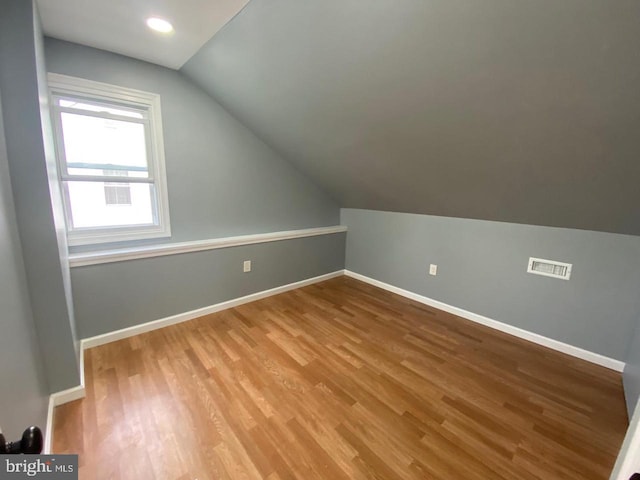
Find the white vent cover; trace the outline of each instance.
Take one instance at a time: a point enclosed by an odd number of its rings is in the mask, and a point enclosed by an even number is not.
[[[527,272],[530,273],[557,278],[565,280],[569,280],[571,275],[572,264],[549,260],[531,257],[529,260]]]

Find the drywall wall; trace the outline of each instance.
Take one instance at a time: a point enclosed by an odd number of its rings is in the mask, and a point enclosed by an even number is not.
[[[56,222],[49,179],[52,172],[47,170],[38,82],[38,64],[44,61],[36,44],[40,41],[37,15],[31,1],[8,0],[3,2],[0,18],[0,90],[3,101],[3,115],[10,177],[13,190],[14,203],[32,309],[47,380],[50,391],[57,391],[79,385],[79,373],[72,326],[73,318],[67,302],[68,294],[65,290],[64,271],[65,267],[58,241]]]
[[[26,278],[17,228],[10,182],[2,116],[0,114],[0,303],[2,307],[0,313],[0,357],[2,364],[0,371],[0,426],[8,440],[12,441],[19,438],[25,428],[31,425],[37,425],[44,429],[46,422],[48,392],[31,309]]]
[[[343,209],[341,215],[342,223],[348,226],[346,269],[472,312],[563,342],[619,360],[625,361],[627,345],[639,314],[637,301],[640,282],[640,237],[576,230],[464,219],[350,209]],[[528,260],[531,256],[574,264],[571,279],[566,281],[526,273]],[[438,276],[428,276],[429,264],[438,264]]]
[[[172,238],[137,243],[175,242],[334,225],[339,221],[339,206],[325,193],[251,133],[203,91],[176,71],[103,51],[53,39],[46,39],[46,58],[49,71],[151,92],[160,94],[172,233]],[[73,251],[89,250],[93,247],[75,247]],[[106,248],[102,245],[93,248]]]
[[[635,330],[631,336],[627,351],[626,364],[623,376],[624,387],[628,413],[630,418],[634,415],[640,396],[640,314],[635,324]]]
[[[636,0],[541,0],[533,1],[487,0],[373,1],[349,0],[302,1],[292,0],[254,0],[195,55],[181,70],[217,98],[229,111],[292,162],[296,162],[345,207],[427,214],[635,234],[640,234],[640,161],[640,117],[636,113],[640,100],[640,64],[637,60],[637,46],[640,42],[640,3]]]
[[[333,234],[160,257],[72,268],[72,277],[79,332],[82,338],[86,338],[215,304],[246,295],[344,269],[345,233]],[[252,260],[252,272],[243,273],[242,268],[244,260]]]
[[[34,44],[36,64],[36,70],[38,89],[38,97],[40,108],[40,122],[42,133],[43,149],[48,175],[51,206],[60,261],[63,286],[68,314],[71,333],[74,344],[77,359],[79,364],[80,344],[76,332],[71,285],[71,280],[69,262],[69,248],[66,233],[66,221],[64,215],[64,208],[61,189],[58,180],[58,172],[55,149],[53,127],[50,110],[47,73],[45,64],[44,47],[44,39],[37,9],[37,5],[34,0]]]

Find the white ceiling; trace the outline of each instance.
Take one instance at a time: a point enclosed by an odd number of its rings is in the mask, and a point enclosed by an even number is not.
[[[36,0],[45,35],[114,52],[172,68],[178,69],[247,4],[249,0],[44,0]],[[169,20],[176,31],[169,35],[165,35],[151,31],[144,23],[149,16],[156,16]]]

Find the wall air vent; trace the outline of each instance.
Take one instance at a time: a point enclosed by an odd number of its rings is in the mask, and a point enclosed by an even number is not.
[[[531,257],[529,260],[527,272],[540,275],[566,280],[569,280],[571,276],[572,264]]]

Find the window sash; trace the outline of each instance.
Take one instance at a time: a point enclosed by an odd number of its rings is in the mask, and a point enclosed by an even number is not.
[[[73,225],[73,214],[69,188],[70,183],[81,182],[74,178],[73,180],[62,182],[62,192],[64,199],[63,203],[67,220],[67,231],[71,234],[84,234],[93,232],[101,235],[102,234],[113,236],[118,232],[122,232],[121,235],[125,237],[133,235],[140,236],[149,233],[151,238],[156,237],[155,232],[164,232],[167,227],[163,223],[160,210],[163,206],[158,196],[158,185],[153,185],[155,199],[151,203],[151,207],[152,223],[145,223],[101,226],[79,227]],[[104,187],[126,184],[128,182],[114,181],[115,178],[128,178],[122,177],[107,176],[111,181],[100,180]],[[70,244],[86,244],[84,243],[70,242]],[[109,241],[118,241],[118,239],[108,240]]]
[[[74,175],[61,174],[59,178],[63,181],[71,181],[94,182],[113,182],[113,176],[103,175],[80,175],[72,174]],[[149,183],[153,184],[155,181],[153,177],[121,177],[124,179],[122,181],[118,180],[118,183]]]
[[[122,121],[131,123],[135,123],[147,125],[149,124],[148,118],[138,118],[122,115],[113,114],[108,112],[96,112],[88,110],[72,108],[73,107],[63,107],[58,105],[54,105],[53,109],[61,113],[66,113],[110,120]],[[147,112],[143,110],[138,110],[130,109],[144,115]],[[63,97],[57,97],[66,100],[73,98],[71,97]]]
[[[115,120],[144,125],[144,131],[148,177],[128,177],[137,179],[133,182],[144,180],[144,183],[154,183],[155,179],[153,173],[155,171],[153,159],[153,148],[151,136],[151,126],[148,118],[140,119],[129,117],[116,115],[105,112],[94,112],[66,107],[61,107],[54,102],[53,111],[55,116],[54,129],[58,146],[58,161],[60,169],[60,180],[106,181],[102,178],[108,178],[107,176],[70,174],[65,149],[61,114],[65,111],[76,115]],[[63,99],[77,99],[75,96],[55,95],[54,98]],[[95,169],[100,169],[105,170],[110,168],[102,164],[96,164]],[[128,168],[113,168],[113,170],[135,170]],[[140,112],[147,116],[148,110],[139,109]],[[87,101],[83,100],[86,103],[92,103]],[[137,109],[130,108],[133,111]]]
[[[65,89],[58,89],[57,93],[52,93],[51,97],[53,101],[52,108],[65,110],[71,113],[80,112],[85,112],[89,114],[96,114],[113,115],[115,119],[122,117],[127,119],[140,121],[150,119],[149,104],[141,104],[137,102],[131,102],[126,100],[118,101],[111,98],[105,98],[101,95],[93,93],[87,96],[77,92],[64,92]],[[103,107],[107,109],[126,111],[140,115],[141,118],[131,116],[114,114],[104,111],[94,111],[76,106],[66,106],[60,105],[59,101],[67,101],[97,107]]]

